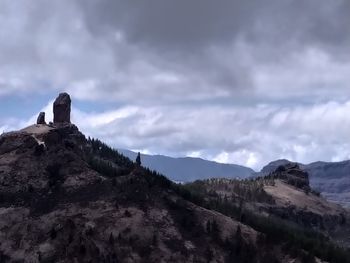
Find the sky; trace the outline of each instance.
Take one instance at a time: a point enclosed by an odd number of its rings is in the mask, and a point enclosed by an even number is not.
[[[266,0],[239,1],[235,0],[159,0],[137,1],[111,0],[0,0],[0,132],[19,129],[34,123],[39,112],[46,111],[48,122],[52,117],[52,103],[59,92],[67,91],[73,99],[72,119],[84,134],[101,139],[114,147],[139,150],[145,153],[199,157],[220,162],[241,164],[258,170],[271,161],[282,158],[305,163],[316,161],[342,161],[350,157],[350,1],[344,0]]]

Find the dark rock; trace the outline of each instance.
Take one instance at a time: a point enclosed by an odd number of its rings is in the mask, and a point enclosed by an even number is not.
[[[286,163],[286,164],[278,166],[276,170],[270,175],[274,178],[277,179],[281,179],[285,181],[287,183],[296,187],[304,190],[309,191],[311,190],[309,182],[309,177],[308,173],[301,169],[299,165],[296,163]]]
[[[56,99],[53,106],[54,119],[54,123],[70,123],[71,105],[71,99],[68,93],[60,93],[58,97]]]
[[[46,124],[45,117],[45,112],[40,112],[37,119],[37,124]]]
[[[16,133],[12,132],[5,135],[0,139],[0,155],[5,154],[10,152],[14,152],[18,153],[22,152],[27,151],[34,148],[37,144],[36,140],[31,135],[24,133]]]
[[[35,148],[34,152],[35,156],[39,156],[43,154],[45,150],[45,145],[43,144],[37,144],[35,147]]]

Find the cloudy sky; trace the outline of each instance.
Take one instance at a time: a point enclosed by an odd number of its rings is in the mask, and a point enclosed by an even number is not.
[[[21,128],[34,122],[39,111],[46,110],[48,119],[52,119],[51,104],[58,92],[68,91],[73,99],[73,120],[85,134],[99,138],[115,147],[140,150],[147,153],[156,153],[174,156],[196,156],[216,161],[242,164],[257,169],[274,159],[285,158],[306,163],[318,160],[336,161],[350,158],[350,1],[344,0],[270,0],[266,1],[256,0],[245,1],[231,0],[150,0],[146,1],[100,0],[0,0],[0,132]]]

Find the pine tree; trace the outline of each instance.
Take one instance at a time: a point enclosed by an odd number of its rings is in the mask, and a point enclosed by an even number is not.
[[[109,237],[109,241],[110,245],[113,245],[114,243],[114,237],[112,232],[111,232]]]
[[[136,162],[137,166],[141,166],[141,156],[139,151],[136,159]]]
[[[210,220],[208,220],[206,226],[206,231],[208,234],[211,233],[211,224]]]
[[[243,244],[242,234],[240,225],[238,225],[235,235],[236,247],[236,255],[239,255],[241,252]]]
[[[57,232],[53,226],[50,231],[50,237],[52,240],[56,238],[57,236]]]

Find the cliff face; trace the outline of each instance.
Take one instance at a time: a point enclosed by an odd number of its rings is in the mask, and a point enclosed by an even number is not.
[[[276,170],[275,170],[267,176],[267,178],[271,177],[274,179],[279,179],[283,181],[288,184],[305,191],[310,191],[311,189],[309,183],[309,177],[308,173],[302,170],[298,164],[294,163],[286,163],[286,164],[278,166]]]

